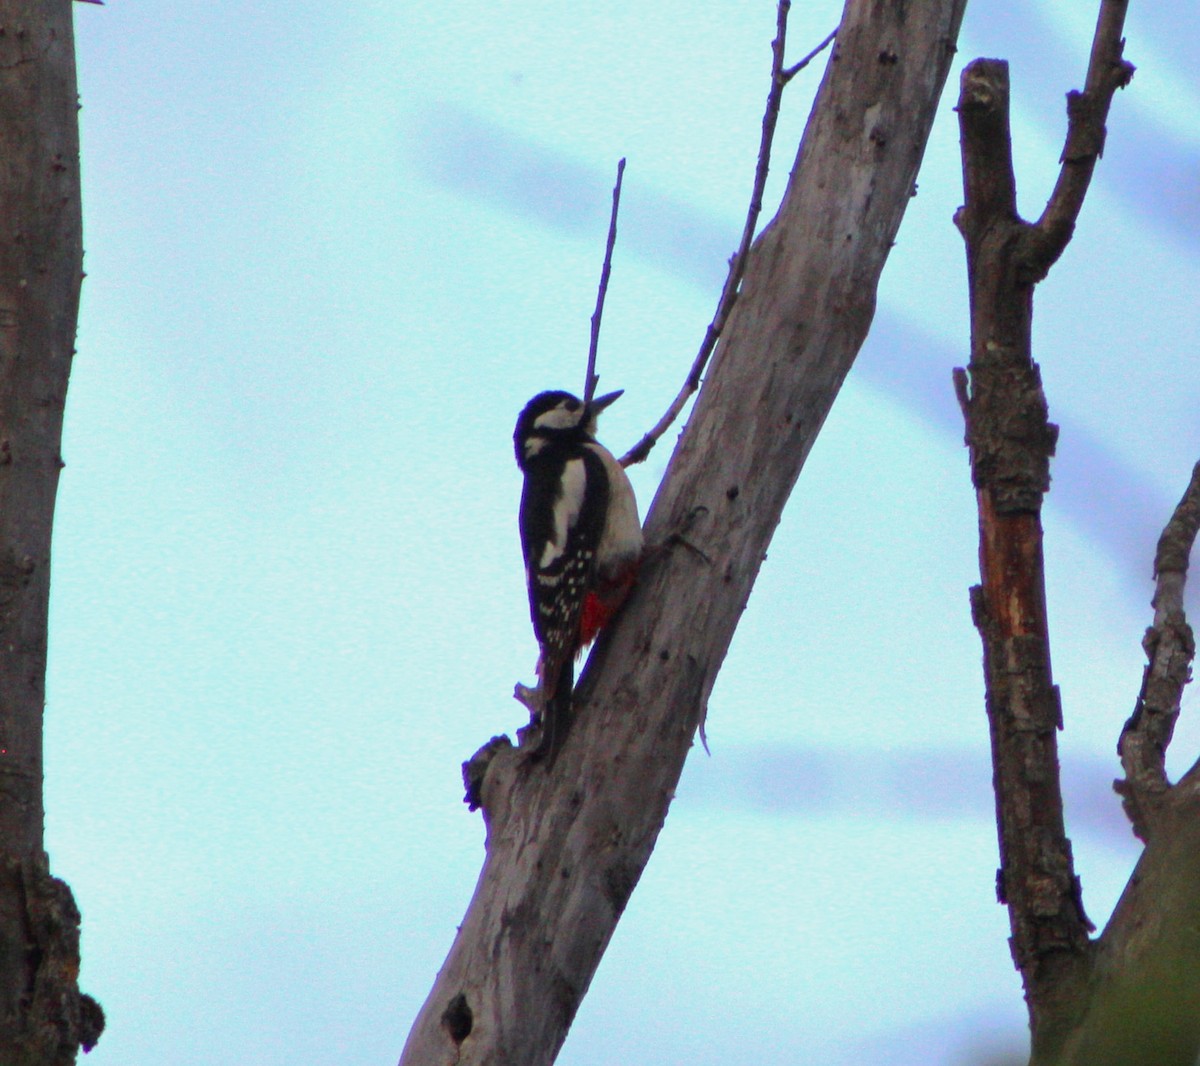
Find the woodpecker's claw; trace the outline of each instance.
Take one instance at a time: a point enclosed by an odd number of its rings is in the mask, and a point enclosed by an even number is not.
[[[530,720],[528,724],[517,731],[518,744],[524,750],[528,750],[529,759],[537,761],[547,754],[553,755],[556,750],[555,742],[556,738],[555,719],[552,709],[547,707],[541,686],[531,688],[521,683],[517,683],[514,689],[514,698],[530,712]]]
[[[530,713],[532,719],[537,719],[540,715],[540,704],[539,689],[531,688],[519,682],[515,686],[513,695],[515,699],[523,705]]]

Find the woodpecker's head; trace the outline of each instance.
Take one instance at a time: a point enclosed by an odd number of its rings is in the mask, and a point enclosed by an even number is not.
[[[595,399],[586,404],[571,393],[556,390],[543,392],[534,397],[521,412],[514,433],[514,445],[518,464],[523,470],[527,462],[547,448],[556,444],[581,443],[594,438],[598,415],[622,394],[623,389]]]

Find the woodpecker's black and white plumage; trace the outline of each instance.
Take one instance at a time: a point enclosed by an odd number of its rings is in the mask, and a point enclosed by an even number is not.
[[[622,393],[617,391],[587,403],[564,391],[547,391],[533,398],[520,413],[514,434],[515,458],[525,477],[520,509],[520,528],[532,622],[540,648],[539,676],[543,717],[543,745],[560,743],[565,730],[556,727],[569,709],[575,659],[616,612],[631,588],[642,553],[643,541],[635,496],[626,473],[611,453],[595,439],[597,416]]]

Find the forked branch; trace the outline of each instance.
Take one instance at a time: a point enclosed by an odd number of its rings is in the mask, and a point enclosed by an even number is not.
[[[1060,184],[1042,221],[1032,226],[1017,215],[1009,120],[1009,68],[1003,61],[979,59],[963,70],[959,106],[965,204],[954,218],[966,241],[971,309],[971,358],[968,376],[956,371],[955,384],[964,415],[979,516],[981,585],[972,590],[972,615],[982,639],[1001,866],[997,878],[998,899],[1009,908],[1013,958],[1022,975],[1029,1009],[1035,1062],[1054,1062],[1077,1021],[1081,991],[1091,974],[1090,932],[1064,822],[1056,734],[1062,727],[1060,697],[1052,676],[1040,514],[1057,439],[1032,351],[1032,290],[1068,241],[1100,146],[1092,137],[1090,153],[1076,146],[1104,120],[1116,79],[1089,74],[1088,115],[1073,119]],[[1114,24],[1104,1],[1091,67],[1103,66]]]

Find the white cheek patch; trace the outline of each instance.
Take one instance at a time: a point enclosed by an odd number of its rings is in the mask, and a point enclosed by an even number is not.
[[[569,532],[574,526],[580,514],[586,489],[586,467],[583,459],[571,459],[565,465],[562,476],[562,494],[555,500],[553,512],[554,529],[551,539],[547,541],[537,565],[543,571],[553,565],[565,549]]]
[[[530,436],[526,440],[523,446],[524,455],[527,460],[537,455],[549,444],[545,438]]]
[[[575,428],[579,423],[582,412],[581,408],[577,407],[573,410],[568,410],[564,403],[561,403],[538,417],[533,424],[535,429],[541,428],[548,429],[563,430]]]

